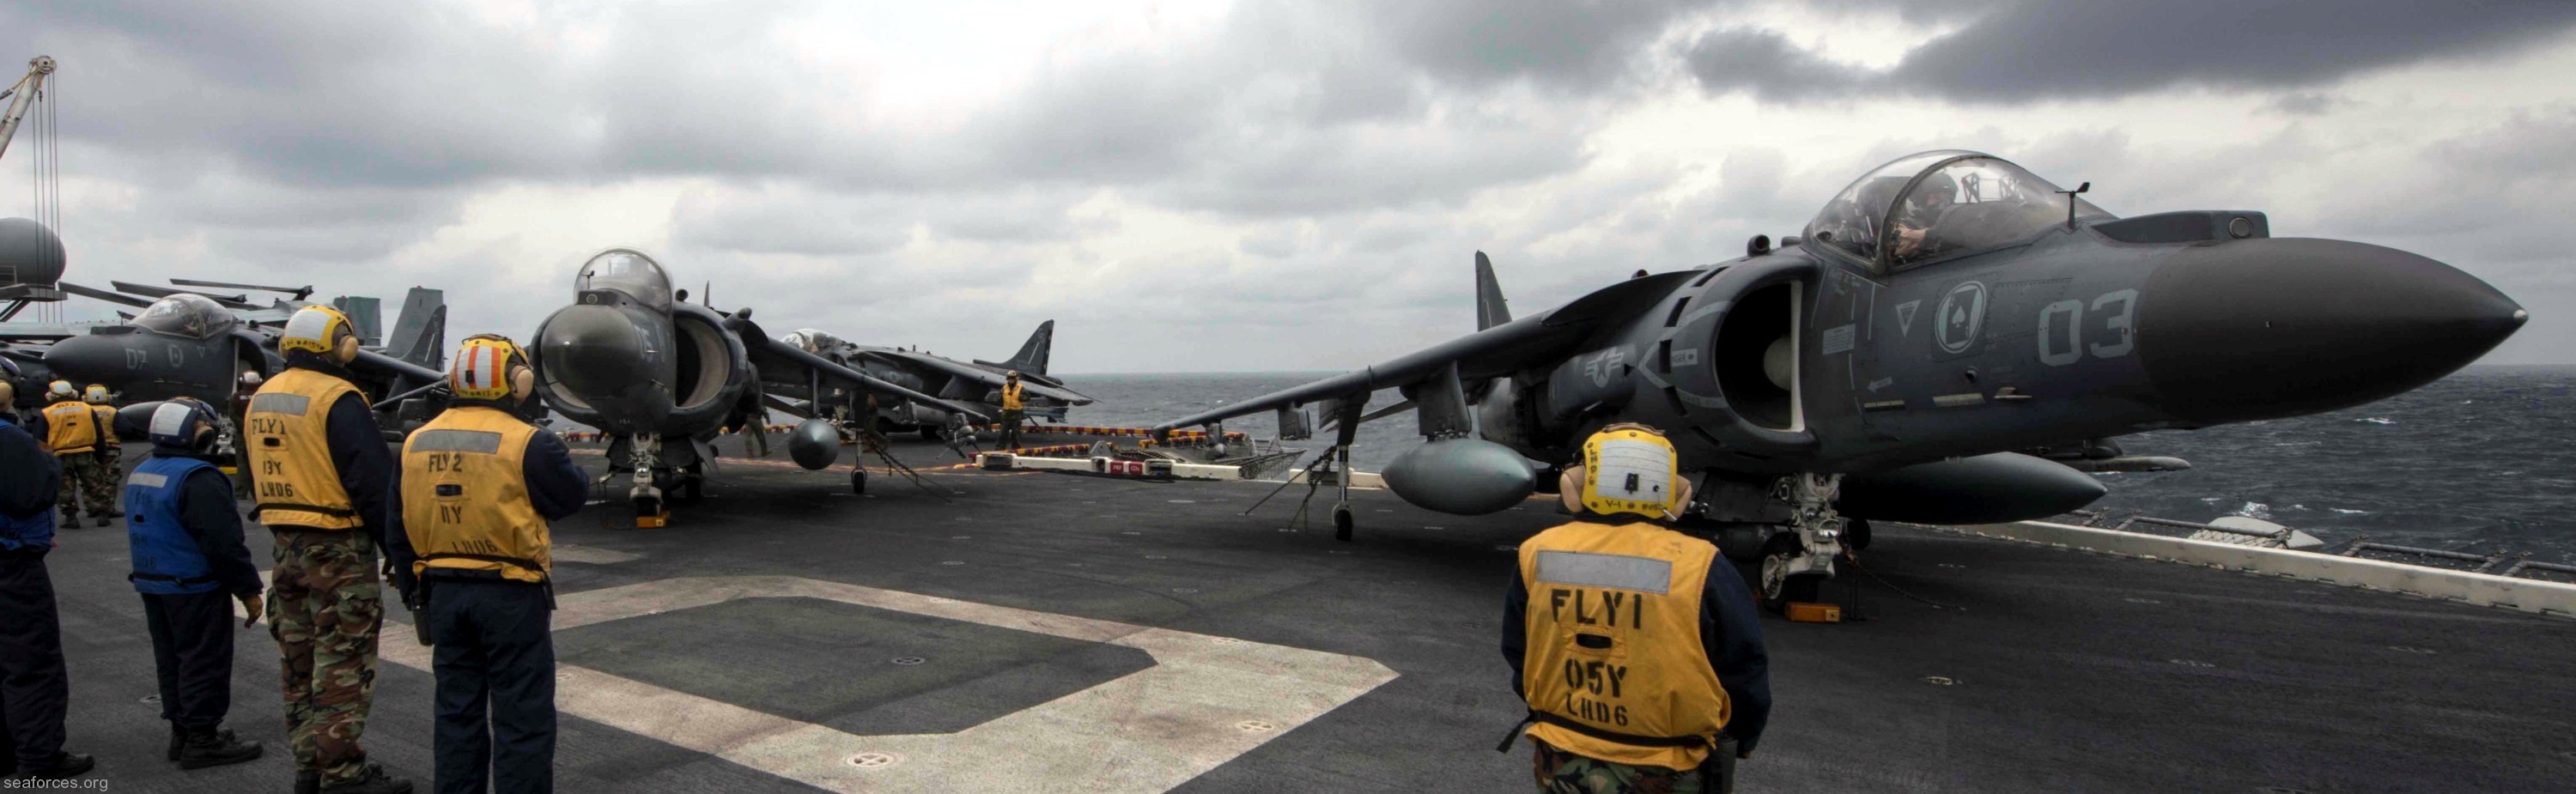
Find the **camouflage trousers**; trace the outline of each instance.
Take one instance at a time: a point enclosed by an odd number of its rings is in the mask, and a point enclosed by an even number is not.
[[[372,698],[383,609],[374,547],[362,530],[302,530],[277,527],[272,585],[267,602],[271,632],[282,654],[282,694],[289,741],[298,771],[319,771],[325,786],[354,780],[363,770],[366,755],[360,744]]]
[[[76,526],[82,501],[86,501],[90,517],[115,517],[120,515],[115,502],[121,484],[118,480],[119,464],[109,457],[113,452],[92,451],[59,455],[63,470],[56,504],[71,526]]]
[[[1000,429],[997,440],[997,449],[1017,449],[1021,442],[1021,431],[1024,420],[1024,412],[1020,410],[1003,410],[1000,422]]]
[[[1676,770],[1653,766],[1635,766],[1598,760],[1560,750],[1534,738],[1533,772],[1540,794],[1704,794],[1703,774],[1697,770]]]

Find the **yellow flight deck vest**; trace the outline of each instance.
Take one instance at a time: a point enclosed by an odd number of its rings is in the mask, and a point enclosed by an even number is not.
[[[1006,383],[1001,390],[1001,407],[1005,410],[1022,410],[1024,406],[1023,397],[1024,384],[1018,383]]]
[[[113,430],[117,410],[111,406],[91,404],[91,408],[101,436],[101,443],[109,450],[121,450],[121,443]]]
[[[100,444],[101,428],[88,404],[76,401],[63,401],[44,408],[42,413],[48,425],[47,448],[56,455],[90,452]]]
[[[1643,522],[1620,526],[1577,521],[1543,532],[1520,546],[1520,573],[1527,592],[1523,692],[1537,722],[1528,729],[1532,736],[1562,750],[1597,760],[1687,770],[1697,767],[1710,751],[1704,743],[1686,743],[1692,738],[1711,738],[1729,721],[1730,705],[1703,647],[1700,631],[1701,597],[1717,551],[1709,542]]]
[[[348,529],[361,525],[352,501],[344,488],[328,445],[328,413],[343,394],[359,393],[348,381],[330,374],[302,368],[291,368],[267,381],[251,399],[244,432],[257,490],[255,519],[265,524],[320,529]]]
[[[533,506],[524,477],[524,455],[537,428],[503,410],[482,406],[460,406],[446,411],[409,436],[402,454],[402,493],[406,532],[420,560],[414,564],[415,574],[434,568],[499,572],[504,579],[534,583],[546,581],[552,563],[549,525]]]

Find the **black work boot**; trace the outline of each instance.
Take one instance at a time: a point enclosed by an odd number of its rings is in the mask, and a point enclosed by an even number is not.
[[[20,778],[29,780],[46,779],[65,779],[75,777],[88,772],[95,767],[95,760],[92,756],[72,753],[62,753],[53,764],[47,766],[22,768]]]
[[[409,794],[413,789],[413,783],[407,779],[390,777],[379,764],[366,764],[358,777],[350,781],[321,787],[318,794]]]
[[[320,777],[318,771],[302,770],[297,773],[294,794],[318,794],[320,787]]]
[[[194,734],[188,737],[180,753],[179,760],[182,769],[195,769],[241,763],[257,759],[264,753],[261,743],[239,741],[232,730],[216,730]]]
[[[187,732],[173,723],[170,727],[170,737],[168,745],[166,759],[173,762],[179,761],[181,757],[181,751],[186,742]]]
[[[112,519],[110,515],[102,514],[94,517],[95,526],[100,527],[105,527],[110,525]]]

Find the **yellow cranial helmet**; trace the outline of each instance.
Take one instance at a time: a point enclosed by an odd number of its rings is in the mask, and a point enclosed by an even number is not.
[[[1566,470],[1560,483],[1561,496],[1567,507],[1604,515],[1627,513],[1657,519],[1675,518],[1688,506],[1691,489],[1687,481],[1678,474],[1677,451],[1661,432],[1642,424],[1620,423],[1603,428],[1583,443],[1583,464]]]
[[[298,309],[285,325],[278,343],[281,353],[304,351],[330,356],[337,355],[343,344],[354,344],[355,336],[352,325],[344,314],[335,308],[321,305],[310,305]]]
[[[57,399],[70,399],[76,397],[78,393],[73,385],[68,380],[54,380],[49,383],[47,391],[48,395]]]
[[[475,400],[501,400],[522,397],[533,388],[534,374],[525,351],[508,338],[499,335],[484,334],[470,337],[463,342],[452,360],[447,383],[456,398]]]
[[[111,394],[108,388],[100,384],[91,384],[86,387],[83,398],[85,402],[95,404],[108,404],[111,400]]]

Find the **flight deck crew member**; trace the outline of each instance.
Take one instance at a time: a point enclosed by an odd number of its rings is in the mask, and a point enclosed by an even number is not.
[[[186,770],[242,763],[260,758],[264,749],[258,742],[242,742],[220,726],[229,708],[234,646],[233,601],[239,601],[248,614],[247,627],[262,614],[262,583],[245,543],[230,481],[219,469],[217,414],[202,402],[184,396],[163,403],[151,416],[147,434],[154,448],[125,483],[132,582],[143,602],[147,629],[153,641],[162,715],[172,731],[168,758]]]
[[[1524,724],[1534,746],[1533,769],[1539,791],[1550,794],[1672,793],[1720,792],[1731,779],[1725,747],[1749,758],[1771,708],[1766,653],[1751,595],[1742,579],[1709,542],[1673,530],[1667,524],[1689,505],[1691,485],[1677,474],[1675,449],[1658,431],[1624,422],[1606,427],[1583,444],[1583,463],[1564,472],[1559,493],[1576,520],[1541,533],[1522,544],[1506,604],[1502,649],[1531,714]]]
[[[0,779],[13,775],[41,779],[68,778],[87,772],[95,765],[92,757],[63,752],[68,690],[55,597],[43,556],[53,548],[54,512],[62,465],[33,435],[18,427],[12,411],[0,410],[0,471],[8,474],[0,479]],[[0,358],[0,409],[14,402],[15,364]]]
[[[1014,370],[1005,372],[1005,380],[1000,392],[1001,418],[1002,427],[998,443],[1000,449],[1016,449],[1020,442],[1020,431],[1024,416],[1023,384],[1019,373]]]
[[[245,433],[258,489],[254,514],[275,536],[275,555],[267,611],[281,653],[282,690],[289,743],[298,773],[297,790],[344,794],[392,794],[409,791],[412,785],[367,762],[361,740],[372,697],[383,608],[376,555],[384,553],[397,589],[406,594],[412,587],[411,553],[400,522],[399,471],[366,399],[352,384],[345,366],[356,358],[360,344],[344,314],[325,306],[306,306],[290,317],[277,344],[289,368],[264,383],[250,404]]]
[[[122,476],[122,455],[121,440],[116,431],[117,412],[111,392],[102,384],[91,384],[84,389],[84,400],[90,407],[102,433],[101,444],[97,451],[105,474],[111,481]],[[110,489],[110,514],[122,516],[122,511],[115,508],[116,489]]]
[[[535,377],[524,352],[505,337],[482,335],[466,339],[453,359],[448,385],[455,399],[447,410],[410,435],[402,453],[404,526],[419,557],[415,565],[427,603],[425,621],[434,644],[436,790],[442,794],[480,794],[488,790],[540,794],[551,791],[557,717],[554,704],[555,660],[550,637],[551,545],[548,521],[572,515],[588,500],[588,477],[572,463],[565,445],[528,422]]]
[[[100,448],[114,438],[112,421],[102,421],[68,381],[52,381],[48,396],[54,401],[39,413],[47,447],[60,462],[62,478],[57,499],[64,528],[79,528],[81,505],[85,500],[97,526],[106,526],[114,513],[115,474],[101,464]]]

